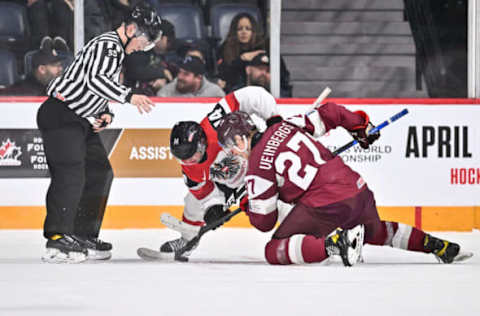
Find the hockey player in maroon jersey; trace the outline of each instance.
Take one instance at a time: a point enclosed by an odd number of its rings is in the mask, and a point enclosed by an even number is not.
[[[176,123],[172,130],[170,140],[170,147],[172,154],[180,161],[185,183],[190,191],[185,198],[185,204],[182,222],[192,225],[202,225],[224,216],[229,204],[240,198],[246,193],[244,185],[244,178],[247,168],[247,160],[223,151],[218,143],[216,130],[222,117],[228,113],[240,110],[257,116],[265,120],[278,114],[275,98],[262,87],[249,86],[235,91],[227,95],[216,104],[213,109],[199,124],[192,121],[183,121]],[[166,242],[160,247],[160,252],[170,255],[177,250],[185,246],[187,242],[195,236],[198,230],[181,230],[181,238]]]
[[[418,229],[404,224],[380,220],[373,195],[360,175],[347,166],[339,156],[335,156],[318,141],[314,139],[339,126],[349,131],[362,147],[367,148],[380,134],[368,135],[368,131],[373,127],[366,112],[351,112],[344,107],[333,103],[326,103],[305,115],[298,115],[270,126],[263,134],[257,131],[246,113],[236,112],[225,116],[218,129],[219,142],[227,149],[231,149],[234,154],[248,159],[248,170],[245,179],[248,191],[248,204],[245,208],[252,225],[264,232],[272,230],[277,221],[277,200],[295,204],[293,208],[274,233],[271,240],[265,247],[266,260],[272,264],[284,264],[320,262],[330,256],[340,254],[345,265],[355,264],[356,257],[348,254],[361,251],[355,243],[361,240],[361,225],[365,226],[364,243],[376,245],[386,245],[407,250],[432,253],[443,263],[450,263],[470,258],[474,254],[463,251],[458,244],[434,237]],[[345,230],[336,230],[339,226]]]

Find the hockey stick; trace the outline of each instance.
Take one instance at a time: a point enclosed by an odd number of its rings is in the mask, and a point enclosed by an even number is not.
[[[313,110],[319,106],[323,101],[331,92],[332,90],[328,87],[326,87],[321,93],[312,105],[310,110]]]
[[[218,227],[229,221],[233,217],[242,211],[241,207],[236,209],[232,211],[223,217],[216,220],[200,228],[198,234],[192,239],[183,247],[175,252],[174,260],[182,262],[188,262],[188,257],[182,255],[190,250],[198,243],[201,238],[205,233]]]
[[[408,109],[403,109],[403,110],[394,115],[387,120],[386,120],[371,130],[369,131],[369,135],[377,132],[399,119],[407,114],[408,114]],[[338,155],[357,144],[358,142],[357,140],[353,140],[338,149],[336,149],[333,153],[334,156]]]

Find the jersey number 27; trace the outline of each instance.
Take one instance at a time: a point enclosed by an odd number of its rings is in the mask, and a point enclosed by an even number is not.
[[[298,154],[299,149],[302,142],[312,154],[315,162],[318,164],[322,164],[326,162],[321,157],[319,150],[315,145],[312,139],[305,134],[297,131],[292,138],[288,142],[286,146],[292,150],[292,151],[283,152],[278,155],[275,161],[275,167],[278,173],[283,173],[286,167],[285,164],[288,161],[292,162],[287,172],[289,180],[304,191],[309,187],[315,176],[319,169],[307,163],[303,169],[304,177],[300,176],[299,173],[302,167],[301,159]]]

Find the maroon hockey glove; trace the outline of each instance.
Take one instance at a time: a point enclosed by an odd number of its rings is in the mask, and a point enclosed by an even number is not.
[[[375,127],[370,121],[368,116],[365,112],[361,111],[356,111],[355,113],[361,115],[364,120],[364,124],[355,126],[349,131],[353,138],[358,141],[358,142],[363,149],[368,149],[370,144],[374,142],[380,137],[380,133],[378,132],[368,135],[369,131]]]

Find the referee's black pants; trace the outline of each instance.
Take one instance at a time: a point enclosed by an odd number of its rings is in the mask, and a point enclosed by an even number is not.
[[[104,214],[113,176],[113,172],[105,149],[98,134],[93,132],[92,126],[87,120],[78,116],[62,102],[53,98],[49,98],[40,107],[37,116],[37,123],[43,138],[44,148],[51,177],[51,182],[48,189],[46,201],[47,213],[44,225],[44,236],[47,238],[55,234],[74,234],[84,237],[98,237]]]

